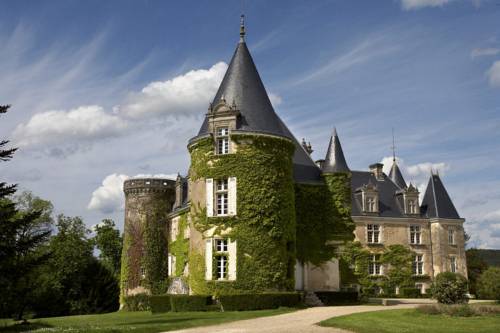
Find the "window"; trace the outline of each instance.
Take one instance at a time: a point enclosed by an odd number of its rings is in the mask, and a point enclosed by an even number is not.
[[[411,225],[410,228],[410,243],[413,244],[421,244],[421,227],[417,225]]]
[[[450,270],[452,273],[456,273],[457,269],[457,266],[456,257],[450,257]]]
[[[414,257],[414,261],[412,266],[414,275],[423,275],[423,255],[417,255]]]
[[[419,290],[422,295],[423,293],[423,284],[419,283],[417,283],[416,285],[415,283],[415,288]]]
[[[228,239],[215,239],[216,265],[216,275],[217,279],[222,280],[227,279],[228,275],[228,258],[227,254],[228,248]]]
[[[223,127],[221,128],[217,128],[216,135],[217,133],[217,154],[228,154],[229,152],[229,131],[227,127]]]
[[[228,214],[228,181],[227,179],[223,179],[216,182],[216,195],[217,215],[220,216],[224,216]]]
[[[367,239],[368,243],[380,243],[380,225],[374,224],[368,224],[367,227]]]
[[[368,269],[369,275],[381,275],[380,255],[371,255],[369,258],[369,262]]]
[[[146,269],[143,267],[141,267],[140,270],[141,277],[143,280],[146,276]]]
[[[228,250],[228,243],[227,239],[216,239],[216,251],[219,252],[227,252]]]
[[[413,199],[409,199],[408,202],[408,213],[411,214],[417,214],[417,205],[415,200]]]
[[[455,230],[451,228],[449,228],[448,231],[448,240],[449,244],[454,245],[455,243]]]
[[[366,211],[369,212],[375,212],[377,211],[376,206],[376,198],[374,197],[367,197],[366,202]]]

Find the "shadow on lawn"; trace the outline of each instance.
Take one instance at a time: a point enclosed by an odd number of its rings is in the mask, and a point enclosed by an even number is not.
[[[28,322],[30,321],[22,323],[17,323],[13,325],[0,326],[0,332],[22,332],[31,331],[43,328],[50,328],[54,326],[41,322]]]
[[[120,323],[116,324],[116,326],[139,326],[143,325],[160,324],[167,324],[180,323],[188,321],[191,321],[199,319],[203,320],[210,321],[211,318],[197,317],[190,317],[188,318],[169,318],[153,320],[132,322]]]

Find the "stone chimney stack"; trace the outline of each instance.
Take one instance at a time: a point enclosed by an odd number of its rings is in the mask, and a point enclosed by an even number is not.
[[[383,170],[383,164],[381,163],[375,163],[369,166],[371,172],[373,173],[377,180],[383,180],[383,173],[382,168]]]
[[[181,206],[182,206],[183,194],[183,180],[179,173],[176,178],[175,189],[175,202],[173,208],[175,209]]]

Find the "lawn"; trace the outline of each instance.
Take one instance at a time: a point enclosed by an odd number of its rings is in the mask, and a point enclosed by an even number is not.
[[[31,320],[29,325],[13,325],[13,321],[0,320],[0,332],[58,332],[69,331],[73,333],[87,332],[112,333],[122,332],[153,333],[193,327],[218,324],[237,320],[248,319],[265,316],[270,316],[294,311],[294,309],[280,308],[280,309],[238,312],[192,312],[153,314],[149,312],[120,312],[105,314],[44,318]]]
[[[500,315],[494,315],[470,317],[451,317],[444,315],[429,315],[420,313],[413,309],[405,309],[403,310],[388,310],[382,311],[361,313],[333,318],[327,320],[320,323],[321,326],[335,327],[349,330],[360,333],[402,333],[406,332],[419,333],[441,333],[445,332],[464,333],[496,333],[500,332]]]

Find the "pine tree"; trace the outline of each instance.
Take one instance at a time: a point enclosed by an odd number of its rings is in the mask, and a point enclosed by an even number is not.
[[[0,291],[0,317],[14,315],[18,319],[22,319],[25,309],[28,304],[29,294],[34,286],[32,284],[35,270],[48,259],[50,254],[40,250],[41,246],[47,243],[51,233],[51,229],[40,222],[41,211],[19,211],[10,196],[16,192],[16,185],[10,185],[5,182],[0,182]],[[0,161],[5,162],[12,158],[16,148],[7,148],[8,140],[0,140]],[[0,106],[0,114],[7,113],[10,105]]]

